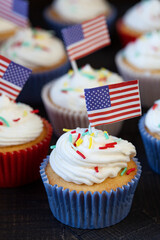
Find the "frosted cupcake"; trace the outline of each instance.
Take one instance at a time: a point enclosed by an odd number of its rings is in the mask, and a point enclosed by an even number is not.
[[[2,18],[0,18],[0,43],[1,43],[10,37],[15,34],[18,29],[17,25],[16,25],[13,23],[9,21]]]
[[[122,44],[125,45],[129,42],[134,40],[147,32],[155,30],[160,30],[160,1],[158,0],[150,0],[146,1],[142,1],[134,6],[126,12],[126,13],[117,23],[117,30],[119,34],[122,41]]]
[[[66,133],[61,136],[50,156],[42,163],[40,172],[48,197],[51,210],[54,216],[61,222],[72,227],[88,229],[101,228],[113,225],[124,219],[128,214],[130,210],[134,194],[141,172],[141,168],[137,160],[133,158],[136,154],[135,147],[129,142],[112,136],[103,131],[92,128],[89,129],[77,128]]]
[[[12,187],[19,186],[24,184],[29,183],[39,178],[39,165],[42,160],[47,154],[52,132],[52,128],[50,124],[44,119],[40,118],[30,106],[21,103],[17,103],[10,101],[8,97],[0,96],[0,187]]]
[[[91,19],[96,17],[100,15],[104,15],[106,16],[108,25],[110,26],[115,19],[116,17],[116,11],[114,7],[110,5],[107,1],[101,0],[79,0],[75,1],[69,0],[55,0],[50,7],[45,10],[44,15],[45,19],[48,24],[50,28],[55,30],[60,37],[61,35],[61,29],[68,26],[73,24],[77,24]]]
[[[160,100],[156,100],[152,108],[150,108],[148,112],[141,118],[139,124],[139,128],[144,145],[148,161],[148,162],[150,166],[155,172],[160,174],[160,129]]]
[[[84,66],[86,67],[81,68],[79,72],[77,73],[70,71],[66,74],[60,78],[53,82],[51,82],[44,87],[42,91],[42,99],[51,122],[54,127],[56,135],[62,135],[62,128],[67,128],[72,129],[78,126],[83,127],[87,127],[89,123],[88,118],[85,101],[84,92],[84,88],[91,88],[114,83],[122,82],[124,80],[120,76],[105,69],[95,70],[89,65]],[[111,134],[116,135],[118,134],[122,126],[122,122],[118,122],[116,123],[104,126],[99,126],[99,128],[107,129]]]
[[[33,73],[27,82],[22,92],[22,96],[21,100],[28,102],[36,102],[40,101],[40,94],[42,86],[53,78],[58,77],[64,74],[69,68],[69,64],[63,44],[59,39],[55,37],[48,31],[44,30],[28,28],[20,31],[3,44],[0,49],[1,54],[15,62],[28,68],[32,69]]]
[[[133,43],[128,44],[127,46],[116,55],[116,63],[119,71],[125,80],[129,80],[138,79],[140,84],[140,88],[142,104],[143,106],[148,107],[152,106],[154,101],[159,98],[160,94],[160,90],[159,86],[160,82],[160,31],[156,31],[154,32],[148,33],[144,35],[138,39]]]

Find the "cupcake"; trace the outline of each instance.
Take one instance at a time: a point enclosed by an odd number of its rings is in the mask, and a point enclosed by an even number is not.
[[[12,101],[7,97],[1,94],[0,99],[0,187],[14,187],[29,183],[39,178],[39,165],[43,159],[47,154],[52,132],[52,128],[50,124],[44,119],[40,118],[31,107],[27,105],[22,103],[17,103]]]
[[[18,29],[17,25],[16,25],[13,23],[9,21],[2,18],[0,18],[0,43],[4,42],[4,41],[10,37],[15,34]]]
[[[44,30],[27,28],[18,32],[1,46],[0,51],[1,54],[15,62],[28,68],[32,69],[33,73],[27,82],[21,94],[20,100],[29,103],[40,102],[40,95],[41,89],[43,85],[56,77],[58,77],[66,73],[69,67],[69,63],[67,57],[63,44],[58,38],[52,36],[51,32]]]
[[[81,128],[77,128],[62,135],[59,139],[51,155],[46,158],[41,165],[40,172],[48,197],[49,204],[54,217],[63,223],[72,227],[88,229],[102,228],[116,224],[125,218],[128,214],[130,210],[134,194],[141,172],[141,167],[137,160],[133,158],[136,154],[135,147],[129,142],[107,134],[108,133],[93,128],[87,129]]]
[[[75,74],[72,70],[60,78],[55,81],[51,82],[44,87],[42,91],[42,100],[43,102],[51,122],[54,127],[56,135],[62,135],[62,128],[67,128],[72,129],[78,126],[83,127],[88,127],[89,121],[88,123],[88,118],[85,101],[84,92],[84,88],[91,88],[114,83],[122,82],[124,80],[120,76],[107,70],[103,68],[99,70],[94,69],[89,65],[87,65],[82,68]],[[118,122],[105,126],[98,126],[98,128],[107,129],[111,134],[116,135],[118,134],[122,126],[122,122]]]
[[[147,32],[156,30],[160,30],[160,1],[158,0],[150,0],[146,1],[142,1],[134,6],[126,12],[126,13],[117,23],[117,30],[121,39],[123,45],[126,45],[128,42],[133,41],[139,37]]]
[[[139,128],[140,132],[143,142],[145,149],[146,154],[148,162],[152,170],[160,174],[160,100],[156,100],[154,104],[142,118],[140,119],[139,124]]]
[[[106,16],[108,25],[111,26],[116,17],[116,11],[114,7],[110,5],[107,1],[103,0],[79,0],[75,1],[69,0],[57,0],[52,3],[53,4],[46,9],[44,13],[44,17],[47,23],[50,28],[55,30],[60,38],[61,36],[61,29],[62,29],[69,26],[69,25],[78,24],[96,17],[100,15],[104,15]]]
[[[116,55],[116,63],[119,71],[125,80],[129,80],[138,79],[140,84],[140,90],[141,94],[142,106],[151,107],[154,101],[158,99],[160,95],[160,90],[159,86],[160,80],[160,31],[155,31],[146,34],[141,37],[134,42],[129,44],[122,50]]]

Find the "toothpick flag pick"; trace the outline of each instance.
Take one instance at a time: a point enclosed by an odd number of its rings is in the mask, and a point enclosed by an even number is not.
[[[27,26],[28,22],[28,3],[27,1],[19,0],[0,0],[0,17],[1,17],[15,23],[17,25],[21,27],[23,27]]]
[[[76,60],[81,58],[93,52],[110,44],[110,39],[106,22],[106,20],[105,16],[100,16],[95,18],[88,21],[86,21],[81,24],[74,25],[70,27],[66,28],[62,30],[62,33],[68,54],[72,64],[75,60]],[[73,68],[75,66],[75,62],[74,64]]]
[[[31,70],[13,62],[10,60],[0,55],[0,94],[4,94],[8,96],[11,99],[15,100],[19,94],[24,85],[32,71],[33,70]]]
[[[88,89],[84,89],[87,109],[89,122],[90,122],[91,126],[95,126],[113,123],[119,121],[139,116],[141,115],[141,107],[139,89],[138,80],[134,80],[132,81],[124,82],[115,84],[107,85],[100,87]]]

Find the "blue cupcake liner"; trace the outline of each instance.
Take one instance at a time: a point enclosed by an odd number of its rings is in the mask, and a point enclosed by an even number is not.
[[[44,10],[43,15],[44,19],[47,24],[49,28],[50,29],[54,30],[56,32],[57,36],[63,40],[63,38],[61,32],[62,29],[68,27],[72,25],[72,24],[63,23],[56,20],[49,16],[48,11],[51,7],[49,7]],[[107,24],[110,31],[112,30],[112,28],[113,24],[116,19],[117,15],[117,10],[112,4],[111,6],[112,10],[112,14],[107,18]]]
[[[69,188],[64,190],[64,189],[55,185],[54,186],[50,185],[46,174],[45,173],[45,169],[47,165],[49,160],[49,156],[44,160],[40,167],[40,174],[47,193],[50,208],[55,218],[61,222],[72,227],[84,229],[95,229],[107,227],[115,224],[119,222],[125,218],[128,214],[130,210],[135,190],[141,174],[141,168],[140,164],[137,159],[134,159],[137,165],[137,173],[131,182],[121,188],[119,188],[115,191],[111,190],[111,192],[103,191],[102,193],[96,192],[92,194],[89,190],[86,194],[82,191],[78,193],[75,190],[70,192]]]
[[[29,104],[40,104],[42,103],[41,96],[41,91],[43,86],[52,80],[53,80],[63,75],[67,72],[70,67],[70,63],[67,59],[67,62],[61,66],[53,70],[47,71],[40,73],[32,73],[28,80],[24,86],[20,94],[17,99],[17,101],[22,102]]]
[[[139,122],[139,129],[143,142],[147,158],[149,164],[152,170],[159,174],[160,174],[160,140],[159,140],[155,138],[146,131],[145,126],[145,120],[146,114],[143,116],[142,116]]]

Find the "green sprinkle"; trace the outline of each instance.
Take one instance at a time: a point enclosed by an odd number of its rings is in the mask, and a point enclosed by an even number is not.
[[[93,75],[87,74],[89,73],[83,73],[82,71],[82,75],[85,76],[90,79],[95,79],[95,76]]]
[[[7,127],[10,127],[9,123],[6,121],[8,120],[6,120],[2,117],[0,117],[1,120],[5,123]]]
[[[87,132],[82,133],[82,136],[89,135],[90,135],[89,131]]]
[[[137,52],[135,54],[136,57],[140,56],[140,54],[141,53]]]
[[[64,88],[62,89],[60,90],[62,91],[74,91],[74,88]]]
[[[69,136],[69,140],[72,144],[72,134],[70,134]]]
[[[13,57],[17,57],[17,55],[14,51],[12,55]]]
[[[158,126],[160,129],[160,124]]]
[[[109,139],[109,137],[107,133],[104,133],[106,139]]]
[[[35,45],[35,49],[39,50],[43,49],[41,47],[37,45],[36,47]]]
[[[119,138],[115,141],[118,142],[119,142],[123,139]]]
[[[26,46],[26,47],[30,46],[30,43],[28,42],[24,42],[23,41],[22,46]]]
[[[125,169],[121,172],[121,176],[123,176],[127,169],[128,168],[123,168]]]
[[[153,33],[149,32],[144,35],[149,38],[153,35],[151,34]]]
[[[50,145],[50,149],[55,149],[56,147],[56,145],[52,145],[51,147]]]

